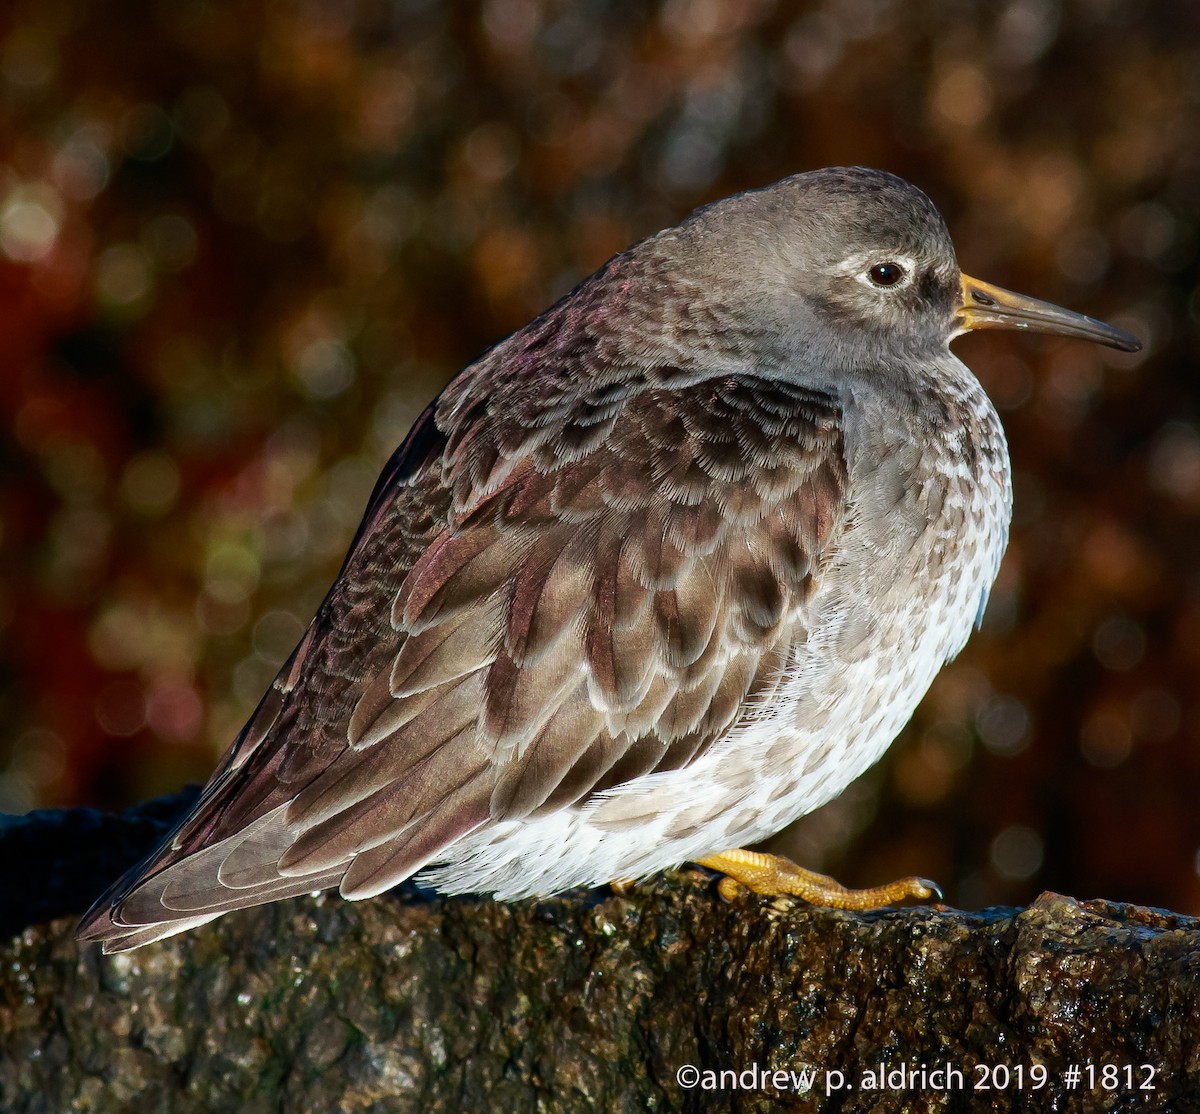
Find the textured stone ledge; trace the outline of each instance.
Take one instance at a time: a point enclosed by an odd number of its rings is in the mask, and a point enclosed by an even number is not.
[[[0,945],[0,1109],[4,1111],[355,1111],[780,1109],[847,1111],[1196,1110],[1200,1088],[1200,922],[1159,911],[1044,894],[1031,907],[970,913],[927,907],[857,915],[748,896],[726,905],[704,873],[682,870],[620,896],[605,891],[509,905],[465,899],[429,899],[410,891],[361,903],[305,898],[230,915],[198,930],[126,955],[107,957],[74,944],[70,917],[26,929]],[[675,1079],[684,1064],[703,1071],[818,1071],[810,1093],[759,1085],[748,1089],[683,1089]],[[964,1089],[864,1090],[865,1072],[923,1065],[961,1069]],[[1067,1086],[1072,1065],[1132,1065],[1134,1087]],[[1008,1089],[975,1092],[983,1064],[1010,1067]],[[832,1069],[856,1086],[825,1100],[825,1073]],[[1153,1091],[1141,1091],[1144,1063],[1154,1067]],[[1032,1090],[1034,1065],[1046,1069],[1046,1086]]]

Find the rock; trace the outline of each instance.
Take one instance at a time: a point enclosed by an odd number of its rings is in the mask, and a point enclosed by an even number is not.
[[[200,786],[190,786],[179,792],[149,801],[121,813],[109,813],[87,808],[38,810],[22,815],[0,815],[0,937],[9,936],[23,927],[66,914],[80,914],[107,885],[150,851],[199,796]]]
[[[128,954],[107,957],[73,942],[73,917],[27,928],[0,947],[0,1109],[7,1112],[210,1111],[357,1111],[778,1109],[861,1111],[1184,1110],[1200,1108],[1200,922],[1165,912],[1043,893],[1030,907],[969,913],[936,906],[858,914],[745,895],[725,904],[706,873],[671,872],[623,895],[598,890],[512,904],[424,895],[412,888],[357,904],[331,896],[298,899],[229,915],[205,927]]]

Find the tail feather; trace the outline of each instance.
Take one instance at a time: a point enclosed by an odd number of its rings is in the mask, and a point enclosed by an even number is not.
[[[295,837],[284,822],[285,806],[279,806],[239,833],[174,862],[170,843],[122,877],[82,918],[76,934],[81,941],[102,941],[105,953],[132,949],[202,924],[230,911],[337,886],[349,863],[301,876],[282,877],[278,869],[279,856]]]

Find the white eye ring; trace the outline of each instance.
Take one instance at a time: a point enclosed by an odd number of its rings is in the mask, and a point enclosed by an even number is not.
[[[876,252],[871,254],[863,253],[848,257],[838,268],[839,273],[860,282],[877,294],[887,294],[910,286],[918,272],[917,260],[906,254],[885,255]]]

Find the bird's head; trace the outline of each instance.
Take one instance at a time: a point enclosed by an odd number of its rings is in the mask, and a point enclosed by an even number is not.
[[[922,191],[890,173],[858,167],[833,168],[797,175],[705,207],[668,234],[678,257],[712,302],[727,308],[733,321],[748,322],[755,337],[780,346],[784,358],[825,360],[835,353],[842,364],[872,363],[893,353],[918,355],[941,350],[956,336],[971,329],[994,328],[1022,329],[1086,338],[1125,351],[1136,351],[1141,344],[1128,333],[1072,311],[981,282],[961,273],[944,219]]]

